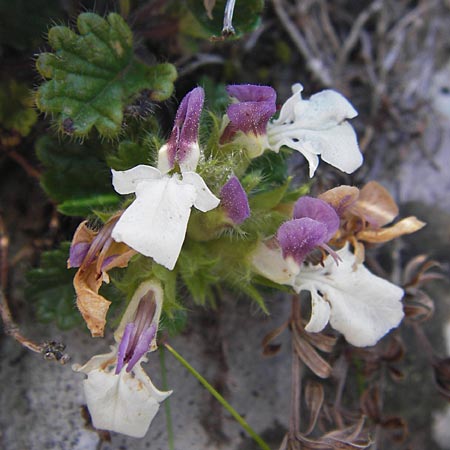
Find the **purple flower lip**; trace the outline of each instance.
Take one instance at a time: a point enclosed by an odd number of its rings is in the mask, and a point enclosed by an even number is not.
[[[230,122],[225,129],[220,139],[220,143],[223,144],[232,140],[235,134],[239,131],[257,136],[266,134],[266,127],[269,120],[276,112],[276,92],[272,87],[266,86],[248,85],[233,85],[227,86],[227,91],[229,95],[239,101],[230,105],[227,110],[227,114]]]
[[[167,151],[170,168],[173,169],[176,163],[181,164],[189,157],[192,147],[198,143],[198,137],[199,123],[204,101],[204,90],[200,86],[190,91],[182,100],[177,111],[172,131],[169,139],[167,143]]]
[[[322,200],[306,196],[299,198],[294,206],[293,219],[282,224],[278,230],[277,238],[283,253],[283,258],[292,257],[297,264],[301,265],[304,261],[307,255],[316,247],[321,247],[327,251],[337,262],[338,258],[336,254],[327,244],[339,228],[340,222],[339,216],[331,206]]]
[[[304,217],[308,217],[326,225],[327,233],[324,242],[328,242],[334,235],[339,228],[340,222],[339,217],[333,207],[321,199],[305,196],[298,199],[294,206],[293,217],[295,219],[299,219]]]
[[[291,256],[297,264],[301,265],[304,261],[307,255],[316,247],[324,242],[327,235],[327,229],[324,224],[310,218],[305,217],[300,219],[294,219],[286,222],[279,227],[277,234],[277,239],[282,249],[284,259]]]
[[[156,309],[156,304],[153,291],[149,291],[140,301],[136,311],[134,320],[126,325],[118,350],[117,361],[117,365],[115,373],[119,374],[123,367],[127,364],[126,372],[130,372],[139,360],[148,352],[150,345],[156,334],[157,330],[157,325],[152,323]]]
[[[250,215],[250,210],[247,195],[241,184],[236,176],[232,176],[222,188],[220,192],[221,205],[227,214],[234,224],[238,225],[245,221]]]

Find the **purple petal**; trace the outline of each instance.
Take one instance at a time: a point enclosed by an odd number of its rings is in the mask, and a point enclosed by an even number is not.
[[[123,367],[128,350],[129,345],[131,336],[135,328],[134,323],[128,323],[125,328],[118,350],[117,359],[117,364],[115,374],[119,374]]]
[[[80,242],[70,247],[69,261],[70,267],[80,267],[87,254],[91,244],[87,242]]]
[[[241,102],[258,102],[267,101],[272,102],[275,106],[276,98],[276,91],[272,87],[268,86],[262,86],[247,84],[241,85],[228,85],[226,88],[227,92],[230,96],[235,98]]]
[[[293,219],[309,218],[319,222],[325,225],[327,230],[327,234],[323,242],[328,242],[334,235],[339,228],[340,220],[338,215],[333,207],[324,201],[320,199],[305,196],[298,199],[294,207]]]
[[[300,218],[291,220],[282,224],[278,230],[277,239],[282,249],[284,259],[290,255],[300,266],[304,260],[308,253],[312,251],[315,247],[325,242],[327,234],[327,229],[324,224],[315,220],[308,218]]]
[[[239,103],[234,103],[229,106],[227,110],[227,114],[230,122],[224,131],[221,139],[221,143],[228,142],[238,130],[246,134],[263,135],[266,133],[266,127],[269,120],[276,112],[276,94],[273,88],[266,86],[244,85],[232,85],[227,87],[227,91],[229,95],[237,99]]]
[[[157,328],[155,324],[151,324],[139,337],[139,339],[134,349],[133,354],[130,360],[127,365],[126,372],[130,372],[134,366],[149,350],[150,345],[154,337],[155,337]]]
[[[168,156],[170,165],[173,169],[175,162],[183,162],[186,158],[191,148],[198,140],[198,135],[199,123],[204,101],[204,91],[202,87],[197,87],[189,92],[182,100],[177,111],[174,124],[171,135],[167,143],[168,147]]]
[[[240,224],[250,216],[250,210],[247,195],[237,177],[233,175],[222,188],[220,192],[221,205],[226,212],[229,218],[236,224]]]

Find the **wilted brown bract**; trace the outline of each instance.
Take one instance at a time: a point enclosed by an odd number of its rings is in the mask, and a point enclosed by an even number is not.
[[[130,259],[136,252],[124,244],[113,241],[110,235],[112,230],[120,215],[116,215],[109,220],[98,233],[88,228],[86,221],[82,222],[77,229],[73,237],[72,246],[82,243],[92,244],[74,278],[73,282],[77,297],[77,305],[93,337],[103,336],[107,312],[111,302],[106,299],[98,293],[103,282],[109,283],[108,271],[116,267],[126,267]],[[68,264],[70,268],[70,259]]]

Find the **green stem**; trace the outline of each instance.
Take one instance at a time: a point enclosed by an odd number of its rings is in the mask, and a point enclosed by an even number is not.
[[[168,450],[175,450],[173,428],[171,412],[170,403],[170,399],[166,399],[164,403],[165,412],[166,418],[166,422],[168,437]],[[160,347],[159,349],[160,363],[161,367],[162,387],[163,391],[168,391],[167,372],[165,362],[165,353],[164,348]]]
[[[262,450],[270,450],[270,448],[266,442],[261,438],[237,412],[222,396],[202,375],[198,372],[177,352],[168,344],[166,342],[164,345],[171,354],[205,387],[234,418],[259,446]]]

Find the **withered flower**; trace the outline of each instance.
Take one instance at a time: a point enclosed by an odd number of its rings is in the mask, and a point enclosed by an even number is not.
[[[392,225],[388,226],[399,214],[398,206],[388,191],[376,181],[370,181],[360,190],[356,187],[344,185],[328,190],[318,197],[334,207],[341,220],[341,226],[330,244],[340,247],[344,246],[346,242],[350,242],[355,248],[355,254],[359,262],[364,261],[364,246],[362,242],[375,244],[387,242],[403,235],[413,233],[421,229],[426,224],[413,216],[404,218]]]
[[[408,435],[408,427],[406,422],[401,416],[385,416],[382,411],[382,400],[380,394],[380,390],[378,386],[371,386],[363,392],[360,400],[362,412],[376,424],[389,434],[389,436],[393,442],[398,443],[404,442],[404,441]]]
[[[406,266],[403,273],[403,284],[405,291],[405,297],[404,308],[405,316],[408,321],[420,323],[429,320],[432,316],[434,312],[434,302],[428,294],[423,290],[423,286],[427,283],[434,280],[445,280],[444,274],[431,269],[440,269],[440,264],[433,260],[429,260],[427,255],[418,255],[409,262]]]
[[[68,263],[68,268],[79,267],[73,282],[77,297],[77,306],[83,317],[93,337],[103,336],[107,312],[111,302],[98,293],[103,282],[109,283],[108,271],[116,267],[126,267],[130,259],[136,252],[125,244],[116,242],[111,238],[111,233],[122,213],[119,213],[110,218],[98,232],[89,228],[86,221],[82,222],[77,228],[72,241]]]

